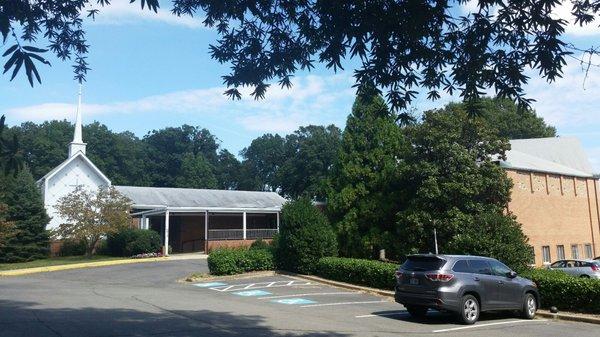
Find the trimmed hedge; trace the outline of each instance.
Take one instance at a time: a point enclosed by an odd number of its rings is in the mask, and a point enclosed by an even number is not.
[[[537,284],[540,295],[543,309],[555,306],[560,310],[591,313],[600,313],[600,280],[575,277],[559,271],[540,269],[525,271],[521,276],[532,280]]]
[[[273,270],[275,267],[273,255],[271,251],[266,249],[229,249],[223,248],[212,251],[208,258],[208,265],[210,273],[214,275],[230,275],[253,271]]]
[[[129,256],[146,253],[155,253],[161,251],[161,238],[158,232],[151,230],[141,229],[125,228],[108,236],[106,242],[106,249],[110,256]]]
[[[346,258],[326,257],[319,260],[316,267],[316,275],[329,279],[344,282],[376,288],[383,289],[393,290],[395,286],[395,271],[399,268],[397,264],[382,262],[373,260]]]

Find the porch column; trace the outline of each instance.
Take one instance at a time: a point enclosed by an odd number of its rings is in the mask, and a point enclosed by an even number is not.
[[[169,210],[165,210],[165,219],[164,242],[163,255],[168,257],[169,253],[169,224],[170,214]]]
[[[208,211],[205,211],[205,227],[204,231],[205,237],[205,249],[204,253],[207,254],[208,254],[208,226],[209,224],[208,219],[209,215]]]
[[[280,214],[278,211],[276,214],[277,231],[279,234],[280,220]]]
[[[148,229],[147,226],[147,218],[144,214],[141,219],[140,228],[141,229]]]
[[[247,221],[246,212],[243,212],[243,240],[246,240],[247,236]]]

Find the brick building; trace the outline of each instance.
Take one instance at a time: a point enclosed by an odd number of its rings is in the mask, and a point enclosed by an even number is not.
[[[592,167],[578,140],[570,137],[511,140],[511,150],[507,154],[506,160],[500,162],[514,182],[513,188],[508,210],[517,216],[518,221],[523,224],[523,231],[529,238],[529,243],[533,246],[535,257],[535,265],[540,266],[563,258],[593,258],[600,255],[600,222],[599,185],[598,176],[594,176]]]

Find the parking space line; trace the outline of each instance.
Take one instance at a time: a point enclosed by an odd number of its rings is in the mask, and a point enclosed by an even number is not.
[[[209,289],[221,292],[236,291],[240,290],[253,289],[271,288],[280,287],[297,286],[314,285],[314,283],[308,282],[303,282],[292,280],[294,281],[285,281],[265,282],[253,283],[239,284],[224,286],[211,287]]]
[[[517,320],[501,322],[488,323],[465,326],[453,328],[443,329],[431,331],[434,333],[437,333],[454,331],[468,329],[484,327],[491,326],[508,324],[523,323],[530,323],[543,322],[548,321],[545,319],[538,319],[534,320]]]
[[[396,312],[391,312],[378,314],[374,314],[360,315],[354,317],[356,318],[360,318],[379,317],[395,316],[407,314],[409,313],[406,311],[400,311]]]
[[[286,298],[296,297],[309,296],[314,296],[335,295],[356,294],[361,294],[357,292],[323,292],[321,293],[310,293],[298,294],[282,295],[265,297],[261,297],[258,299],[267,299]]]
[[[369,301],[349,302],[344,302],[330,303],[316,304],[300,306],[303,308],[313,307],[330,306],[346,305],[359,304],[363,304],[384,303],[390,303],[389,301],[385,300],[381,300],[377,301]]]

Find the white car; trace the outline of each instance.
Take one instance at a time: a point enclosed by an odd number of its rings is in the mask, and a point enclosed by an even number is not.
[[[600,279],[600,261],[592,260],[584,260],[573,259],[569,260],[559,260],[551,264],[547,269],[555,270],[559,270],[576,277],[589,278]]]

